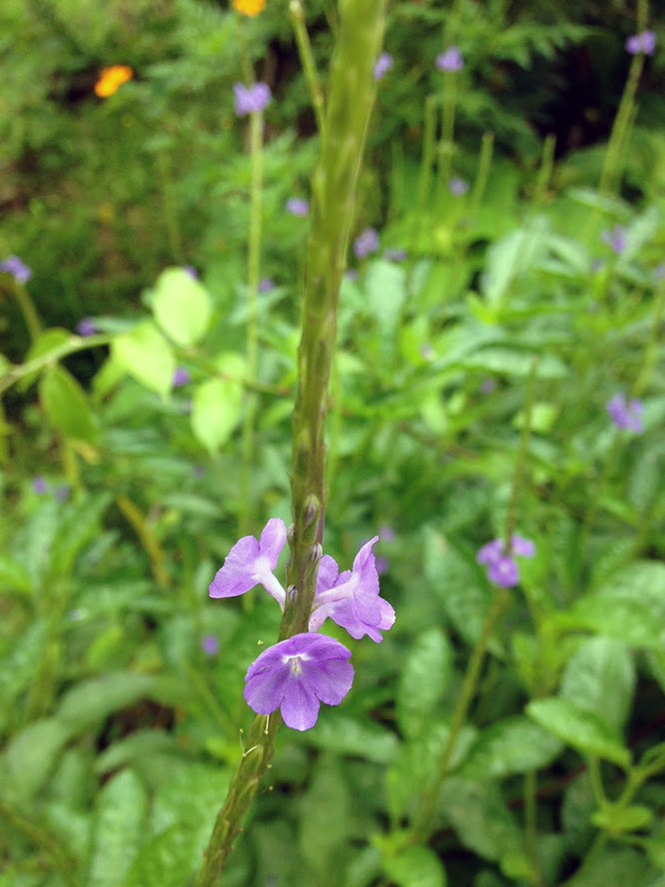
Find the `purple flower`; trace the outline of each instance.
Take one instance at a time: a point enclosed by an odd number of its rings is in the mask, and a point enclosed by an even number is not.
[[[222,567],[216,574],[209,588],[209,595],[214,598],[238,596],[248,591],[256,585],[261,584],[278,602],[283,610],[285,599],[285,591],[273,573],[280,554],[286,542],[286,526],[281,519],[273,518],[268,521],[261,534],[260,541],[251,535],[243,537],[232,547]]]
[[[389,562],[387,558],[383,556],[376,557],[376,568],[378,575],[383,575],[388,571],[389,567]]]
[[[373,69],[373,76],[375,81],[380,81],[393,66],[393,60],[391,55],[386,52],[382,52],[376,62]]]
[[[488,377],[483,379],[480,386],[480,392],[486,395],[492,393],[496,388],[496,381]]]
[[[390,525],[384,524],[379,528],[379,536],[382,541],[387,542],[392,542],[395,540],[396,536],[394,529]]]
[[[606,407],[611,419],[617,428],[631,430],[636,433],[641,433],[643,429],[642,419],[644,411],[643,403],[637,399],[626,400],[622,394],[616,394],[607,402]]]
[[[451,46],[442,53],[437,56],[436,61],[436,67],[442,71],[452,72],[462,70],[464,62],[459,48],[455,46]]]
[[[39,475],[33,479],[32,483],[32,487],[34,492],[40,495],[46,493],[47,489],[47,483],[44,477]]]
[[[199,280],[199,275],[196,269],[193,265],[189,264],[184,266],[182,270],[183,270],[191,277],[196,280]]]
[[[286,201],[285,206],[286,211],[290,214],[299,217],[306,217],[309,211],[309,204],[306,199],[295,197],[291,197]]]
[[[602,235],[602,240],[609,245],[613,252],[617,254],[621,254],[625,248],[626,244],[625,231],[625,227],[620,225],[615,225],[611,231],[604,231]]]
[[[93,319],[89,317],[84,317],[77,323],[76,330],[77,334],[82,337],[88,337],[97,334],[97,328]]]
[[[216,655],[219,649],[219,641],[217,636],[212,633],[206,633],[201,640],[201,648],[208,656],[212,656]]]
[[[513,534],[509,552],[505,551],[504,541],[498,538],[487,543],[480,548],[476,557],[477,562],[486,566],[489,580],[498,586],[507,588],[516,585],[519,581],[519,568],[513,556],[530,557],[535,556],[536,550],[535,545],[532,540],[527,539],[517,534]]]
[[[377,643],[383,639],[380,630],[388,630],[395,622],[395,611],[389,603],[380,597],[379,582],[375,557],[371,550],[379,537],[375,536],[362,547],[354,559],[353,570],[340,573],[336,561],[328,555],[322,556],[319,566],[316,591],[308,626],[311,633],[317,631],[328,617],[347,630],[352,637],[359,639],[366,634]]]
[[[639,34],[628,37],[625,44],[626,51],[631,55],[635,55],[640,53],[644,53],[648,55],[653,55],[656,44],[656,34],[652,31],[648,30]]]
[[[235,99],[235,110],[237,115],[241,117],[246,116],[251,113],[257,113],[263,111],[271,99],[271,92],[269,87],[266,83],[258,82],[248,88],[241,84],[235,84],[233,88]]]
[[[275,286],[273,281],[270,277],[266,277],[261,279],[259,283],[257,288],[259,293],[265,293],[271,291]]]
[[[11,256],[0,263],[0,272],[10,273],[18,283],[24,284],[32,277],[32,270],[26,266],[18,256]]]
[[[181,387],[189,383],[191,379],[191,374],[185,367],[176,367],[172,379],[172,387],[176,388]]]
[[[407,256],[407,252],[406,249],[400,248],[396,248],[392,249],[388,249],[384,251],[384,258],[390,261],[396,262],[400,262],[405,260]]]
[[[458,177],[452,177],[449,181],[449,191],[454,196],[463,196],[468,190],[468,183],[464,180]]]
[[[371,253],[376,252],[379,248],[380,243],[378,233],[374,228],[368,227],[354,240],[353,249],[355,254],[358,259],[362,259]]]
[[[353,682],[354,671],[349,661],[350,651],[339,642],[328,636],[308,633],[300,633],[265,650],[250,666],[247,672],[244,696],[250,707],[257,713],[269,714],[280,708],[286,726],[303,731],[309,729],[316,723],[321,702],[331,705],[338,705],[348,692]]]

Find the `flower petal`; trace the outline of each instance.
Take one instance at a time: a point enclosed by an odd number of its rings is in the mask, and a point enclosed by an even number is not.
[[[288,692],[285,696],[281,705],[281,711],[284,722],[288,727],[302,731],[309,729],[314,726],[318,717],[320,704],[315,694],[308,689],[301,680],[294,679],[289,682]]]
[[[286,526],[283,520],[276,518],[271,518],[267,523],[261,534],[259,545],[260,555],[267,558],[270,563],[270,569],[274,571],[280,554],[286,543],[287,533]]]
[[[222,567],[216,574],[209,588],[209,595],[214,598],[238,596],[251,589],[257,582],[253,575],[253,565],[259,554],[259,544],[253,536],[244,536],[232,548],[226,558]]]

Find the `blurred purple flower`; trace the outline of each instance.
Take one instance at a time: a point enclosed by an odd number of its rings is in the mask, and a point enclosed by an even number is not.
[[[353,681],[354,671],[349,661],[351,653],[347,648],[331,637],[304,632],[282,641],[264,651],[250,666],[246,674],[245,699],[254,711],[261,714],[269,714],[280,708],[286,726],[302,731],[309,729],[316,723],[321,702],[331,705],[338,705],[350,689]]]
[[[0,263],[0,272],[10,273],[13,276],[17,283],[24,284],[31,278],[32,272],[30,268],[24,264],[20,258],[16,256],[11,256]]]
[[[454,196],[463,196],[468,190],[468,183],[464,180],[458,177],[452,177],[449,181],[449,191]]]
[[[394,529],[390,525],[384,524],[379,528],[379,537],[382,541],[387,542],[391,542],[395,540],[396,536]]]
[[[285,207],[286,211],[290,214],[299,217],[304,217],[308,215],[309,209],[309,204],[307,200],[299,197],[292,197],[286,200]]]
[[[34,492],[40,495],[47,492],[47,483],[44,477],[40,475],[36,475],[32,482],[32,487]]]
[[[264,293],[269,292],[274,289],[275,285],[272,279],[267,277],[261,279],[259,283],[257,288],[259,293]]]
[[[626,231],[624,226],[620,225],[615,225],[611,231],[604,231],[602,235],[602,240],[609,245],[613,252],[618,255],[624,251],[626,244]]]
[[[489,377],[482,380],[480,387],[480,392],[486,395],[492,393],[496,388],[496,381]]]
[[[375,64],[373,70],[373,76],[375,81],[380,81],[393,66],[393,60],[391,55],[386,52],[382,52]]]
[[[219,649],[219,641],[217,636],[212,633],[206,633],[201,640],[201,648],[208,656],[212,656],[216,655]]]
[[[263,111],[271,99],[271,92],[269,87],[266,83],[258,82],[247,88],[242,84],[235,84],[233,88],[235,99],[235,110],[237,115],[241,117],[246,116],[251,113],[257,113]]]
[[[644,411],[644,405],[639,399],[632,399],[627,402],[623,394],[616,394],[607,402],[606,407],[607,411],[616,427],[620,429],[627,429],[640,434],[643,430],[642,420]]]
[[[632,55],[643,53],[649,55],[653,55],[656,45],[656,36],[654,31],[648,30],[639,34],[633,35],[628,37],[625,44],[626,51]]]
[[[402,248],[394,248],[392,249],[386,249],[383,254],[385,259],[389,261],[398,262],[404,261],[407,257],[407,253],[406,249]]]
[[[172,379],[172,386],[175,388],[181,387],[189,383],[191,379],[191,374],[185,367],[176,367]]]
[[[183,265],[183,270],[191,277],[196,280],[199,280],[199,275],[196,269],[193,265],[189,264],[184,266]]]
[[[377,556],[376,559],[376,570],[378,575],[383,575],[388,571],[389,567],[389,563],[388,559],[384,556]]]
[[[455,46],[451,46],[442,53],[437,56],[436,61],[436,67],[442,71],[452,72],[462,70],[464,62],[459,48]]]
[[[536,550],[535,545],[532,541],[513,533],[511,540],[510,550],[506,553],[503,539],[496,538],[480,548],[476,557],[477,562],[486,566],[489,580],[496,585],[506,588],[516,585],[519,581],[519,568],[513,556],[530,557],[535,556]]]
[[[353,249],[355,254],[358,259],[362,259],[379,249],[380,242],[378,233],[373,227],[368,227],[354,240]]]
[[[85,317],[80,320],[76,326],[76,332],[81,337],[88,337],[96,334],[98,330],[96,325],[93,319],[89,317]]]

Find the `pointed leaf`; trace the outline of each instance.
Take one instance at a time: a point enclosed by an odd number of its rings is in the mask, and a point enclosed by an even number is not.
[[[171,389],[173,376],[176,366],[175,358],[171,347],[154,324],[150,321],[144,321],[129,332],[114,338],[111,345],[112,358],[123,370],[145,386],[164,397]]]
[[[183,347],[188,347],[199,341],[206,332],[211,316],[210,296],[204,286],[183,268],[168,268],[159,276],[152,294],[152,309],[157,323],[170,339]]]
[[[97,442],[98,436],[97,427],[84,390],[68,371],[59,366],[48,368],[42,375],[39,386],[40,401],[50,421],[59,432],[71,440],[84,442],[93,445]]]

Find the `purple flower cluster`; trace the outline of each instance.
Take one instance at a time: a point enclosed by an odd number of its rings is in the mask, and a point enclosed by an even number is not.
[[[176,388],[181,387],[189,383],[191,379],[191,374],[186,368],[178,366],[174,371],[172,379],[172,387]]]
[[[331,705],[339,704],[351,687],[354,671],[349,661],[350,651],[335,639],[315,634],[328,618],[345,628],[352,637],[358,639],[366,635],[378,643],[382,640],[381,632],[390,628],[396,618],[391,604],[381,598],[375,557],[372,550],[379,537],[375,536],[361,547],[350,570],[340,572],[336,561],[328,555],[322,556],[319,563],[316,591],[307,632],[300,633],[265,650],[250,667],[246,676],[245,699],[256,713],[269,714],[279,708],[286,725],[302,731],[314,726],[321,702]],[[242,537],[232,548],[210,586],[209,595],[215,598],[239,596],[260,583],[284,609],[286,592],[273,572],[286,541],[286,526],[282,520],[274,518],[268,521],[258,540],[252,536]]]
[[[649,55],[653,55],[656,44],[656,36],[653,31],[648,30],[638,34],[629,36],[626,41],[625,47],[627,52],[632,55],[643,53]]]
[[[624,251],[626,244],[626,234],[625,227],[621,225],[615,225],[611,231],[607,230],[603,232],[602,237],[603,241],[608,244],[614,253],[618,255]]]
[[[449,190],[452,196],[463,196],[468,190],[468,183],[464,180],[458,177],[454,177],[449,180]]]
[[[84,317],[76,324],[76,332],[81,337],[89,337],[97,333],[97,327],[92,317]]]
[[[461,70],[464,64],[461,52],[457,46],[451,46],[436,57],[436,66],[439,70],[449,72],[455,72]]]
[[[528,557],[534,557],[536,552],[535,545],[532,541],[515,534],[511,538],[511,544],[507,552],[504,540],[497,538],[482,546],[479,550],[476,557],[477,562],[486,566],[489,580],[500,587],[508,588],[516,585],[519,581],[519,571],[515,556]]]
[[[378,232],[373,227],[368,227],[354,240],[353,249],[355,254],[358,259],[362,259],[379,249],[380,244]]]
[[[32,272],[30,268],[24,264],[20,258],[16,256],[11,256],[0,263],[0,272],[10,273],[13,276],[17,283],[24,284],[31,278]]]
[[[271,92],[269,87],[266,83],[258,82],[247,88],[242,84],[235,84],[233,88],[235,101],[235,113],[240,117],[263,111],[271,99]]]
[[[643,403],[639,400],[634,398],[628,401],[622,394],[616,394],[606,404],[607,411],[612,421],[617,428],[630,430],[638,434],[643,431],[643,426],[642,421],[644,410]]]

